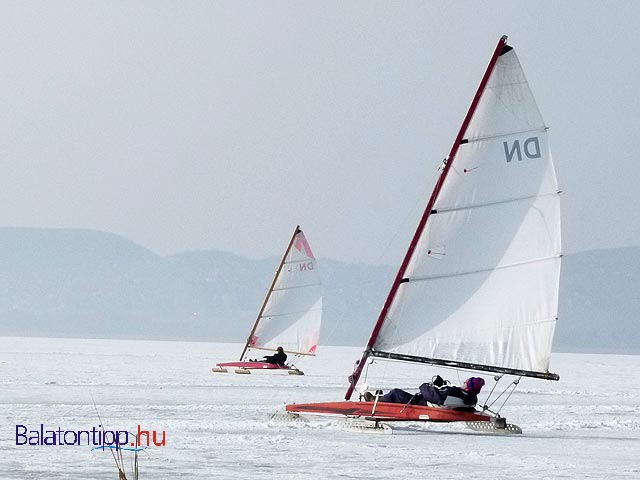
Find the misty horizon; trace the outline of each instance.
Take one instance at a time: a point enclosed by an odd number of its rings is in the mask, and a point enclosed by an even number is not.
[[[639,107],[633,80],[638,72],[635,49],[639,33],[635,26],[640,4],[625,1],[614,9],[598,2],[564,2],[543,7],[502,2],[490,9],[464,2],[445,7],[427,2],[400,5],[357,3],[203,3],[139,2],[120,4],[68,1],[51,3],[5,3],[0,5],[5,71],[0,87],[5,101],[0,118],[3,179],[0,225],[93,229],[122,235],[162,255],[198,249],[216,249],[256,258],[276,255],[294,225],[300,224],[322,256],[348,261],[393,265],[400,262],[433,187],[438,167],[448,152],[497,39],[505,33],[519,57],[547,127],[562,194],[563,252],[639,245],[640,225],[635,219],[635,187],[640,181],[632,143]],[[592,35],[606,28],[607,35]]]

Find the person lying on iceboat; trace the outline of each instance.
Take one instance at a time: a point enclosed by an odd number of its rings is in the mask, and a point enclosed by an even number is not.
[[[378,398],[378,402],[383,402],[420,405],[427,406],[441,406],[445,408],[458,409],[473,409],[477,402],[477,397],[485,383],[484,379],[480,377],[471,377],[466,380],[461,387],[450,385],[446,385],[440,376],[435,376],[432,382],[423,383],[419,388],[419,393],[413,394],[400,389],[393,389]],[[375,396],[370,392],[365,392],[364,397],[365,401],[375,401]]]
[[[269,356],[265,356],[262,360],[249,360],[252,361],[262,361],[266,363],[275,364],[284,366],[286,361],[287,357],[286,353],[284,351],[282,346],[277,346],[277,352],[273,355]]]

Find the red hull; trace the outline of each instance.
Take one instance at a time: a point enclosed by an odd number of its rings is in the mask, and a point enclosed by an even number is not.
[[[362,402],[342,401],[340,402],[312,403],[308,404],[292,404],[286,405],[286,411],[296,413],[336,415],[342,415],[352,417],[363,417],[368,419],[388,421],[402,421],[465,422],[490,421],[492,417],[482,413],[416,405],[407,405],[395,403],[378,402],[374,409],[374,402]]]
[[[219,367],[230,367],[234,368],[255,369],[269,369],[288,370],[292,369],[288,366],[278,365],[265,362],[227,362],[225,363],[221,363],[215,364]]]

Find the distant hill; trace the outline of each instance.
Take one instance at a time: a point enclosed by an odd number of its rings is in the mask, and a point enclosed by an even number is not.
[[[0,335],[97,337],[226,341],[242,341],[246,338],[281,258],[254,260],[219,251],[195,251],[163,257],[117,235],[89,230],[13,228],[0,227]],[[389,267],[372,267],[322,260],[320,267],[325,283],[325,316],[323,341],[337,344],[362,344],[386,289],[394,270]],[[336,279],[330,283],[325,279]]]
[[[117,235],[89,230],[56,229],[0,228],[0,335],[98,337],[222,341],[244,341],[279,262],[278,258],[254,260],[219,251],[196,251],[168,256],[160,256]],[[634,314],[640,310],[640,297],[636,293],[640,268],[640,248],[621,248],[585,252],[566,256],[563,266],[560,314],[554,350],[640,353],[640,326]],[[320,269],[324,284],[325,317],[322,336],[323,344],[364,345],[398,267],[351,264],[319,258]]]

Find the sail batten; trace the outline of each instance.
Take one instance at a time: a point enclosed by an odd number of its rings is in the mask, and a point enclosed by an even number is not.
[[[496,134],[488,136],[481,136],[466,138],[460,143],[465,144],[470,144],[507,137],[520,135],[530,133],[538,132],[543,133],[547,131],[549,127],[545,127],[541,128],[540,127],[532,128],[528,128],[523,130],[503,132]]]
[[[561,255],[548,256],[550,257],[533,259],[523,262],[508,264],[494,266],[490,268],[455,272],[448,274],[426,276],[418,277],[418,276],[407,278],[406,281],[414,282],[434,280],[446,278],[450,278],[494,271],[494,270],[512,268],[534,263],[550,261],[551,260],[555,260],[561,257]]]
[[[316,308],[312,308],[300,310],[283,312],[284,313],[269,313],[271,314],[261,316],[260,319],[265,319],[278,317],[289,316],[297,316],[308,313],[310,311],[314,311],[321,312],[321,308],[320,307]]]
[[[321,286],[321,284],[319,283],[308,283],[310,284],[297,285],[284,287],[274,288],[273,287],[272,292],[283,291],[291,290],[296,289],[312,287],[317,286]]]
[[[286,260],[284,264],[287,265],[297,264],[307,262],[307,259],[298,259],[296,260]]]
[[[559,192],[553,192],[544,194],[527,196],[515,197],[502,200],[484,203],[480,203],[471,205],[463,205],[449,208],[445,207],[442,207],[431,213],[437,214],[441,214],[451,212],[474,209],[490,207],[495,206],[502,204],[524,201],[540,198],[546,196],[559,195]]]

